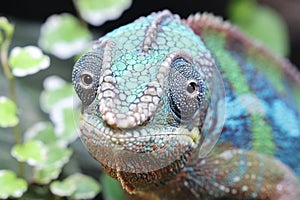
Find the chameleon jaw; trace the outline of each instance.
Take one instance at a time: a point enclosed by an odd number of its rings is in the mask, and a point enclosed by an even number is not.
[[[148,126],[141,129],[128,130],[112,129],[109,127],[98,128],[91,119],[87,120],[81,119],[81,138],[92,157],[93,157],[102,164],[111,168],[117,171],[121,171],[133,173],[143,173],[161,169],[168,166],[176,161],[184,159],[184,163],[186,162],[190,152],[196,148],[200,137],[199,131],[196,127],[190,131],[182,127],[180,128],[172,128],[168,129]],[[99,127],[101,123],[97,122]]]

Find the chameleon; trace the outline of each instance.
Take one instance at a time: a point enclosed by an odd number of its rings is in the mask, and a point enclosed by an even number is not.
[[[92,157],[100,163],[104,172],[120,182],[128,199],[197,199],[206,200],[221,199],[300,200],[300,73],[291,62],[274,54],[260,43],[248,37],[240,30],[225,20],[207,13],[190,15],[187,19],[183,19],[167,10],[163,10],[138,19],[131,23],[120,27],[105,35],[95,42],[92,49],[86,53],[75,63],[72,74],[72,82],[76,92],[81,101],[80,138]]]

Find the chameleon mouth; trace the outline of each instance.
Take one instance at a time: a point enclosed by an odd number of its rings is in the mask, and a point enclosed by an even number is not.
[[[177,160],[187,159],[191,151],[195,149],[200,139],[199,129],[195,128],[190,131],[184,128],[169,128],[156,126],[154,127],[149,125],[132,129],[112,129],[109,127],[105,127],[101,122],[95,123],[95,121],[82,119],[81,122],[81,136],[82,141],[87,148],[91,156],[104,165],[116,170],[134,173],[142,173],[157,170],[168,166]]]

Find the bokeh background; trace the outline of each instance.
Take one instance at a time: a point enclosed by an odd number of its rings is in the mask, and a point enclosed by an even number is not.
[[[186,17],[190,14],[198,12],[210,12],[228,19],[228,8],[229,0],[212,0],[208,1],[200,0],[185,0],[183,1],[179,0],[173,1],[175,0],[153,0],[149,1],[145,0],[134,0],[131,7],[123,13],[123,15],[118,19],[106,23],[100,27],[95,28],[94,30],[103,33],[109,32],[117,27],[128,23],[140,16],[149,14],[151,12],[169,8],[172,12],[180,14],[181,17]],[[68,12],[75,14],[77,13],[71,0],[45,0],[41,1],[37,0],[26,0],[22,1],[16,0],[11,0],[7,1],[2,1],[0,9],[0,14],[16,18],[26,23],[41,23],[45,21],[48,16],[55,13]],[[292,62],[298,66],[300,65],[300,11],[300,0],[257,0],[260,4],[269,6],[278,12],[279,15],[285,20],[288,30],[290,41],[290,53],[289,57]],[[269,33],[273,35],[277,33]]]

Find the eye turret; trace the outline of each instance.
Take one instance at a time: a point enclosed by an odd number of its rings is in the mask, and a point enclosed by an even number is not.
[[[93,52],[88,52],[79,59],[74,66],[72,76],[72,81],[75,88],[75,90],[77,94],[81,100],[83,105],[86,106],[92,103],[94,100],[96,96],[97,91],[99,84],[99,77],[101,69],[102,59],[99,53]]]
[[[224,124],[225,116],[225,91],[222,78],[213,59],[210,54],[205,54],[201,57],[195,58],[192,60],[182,57],[178,57],[172,61],[167,80],[167,90],[169,109],[174,120],[171,120],[173,126],[179,127],[182,126],[190,130],[194,128],[198,128],[201,134],[199,144],[197,149],[196,158],[203,157],[207,155],[216,143],[221,133]]]
[[[180,123],[191,123],[192,118],[200,112],[204,114],[207,112],[208,102],[210,101],[208,88],[206,87],[205,80],[201,79],[200,75],[192,65],[191,63],[183,58],[178,58],[172,62],[170,71],[168,79],[168,94],[170,105],[170,107],[175,119]]]

